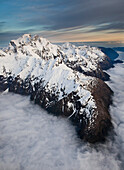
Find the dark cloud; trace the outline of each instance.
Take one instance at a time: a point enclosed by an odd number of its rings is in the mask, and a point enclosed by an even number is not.
[[[108,34],[109,34],[112,33],[110,34],[119,33],[124,33],[124,30],[116,30],[114,31],[109,31]]]
[[[4,21],[0,21],[0,25],[3,25],[7,22]]]
[[[124,23],[114,22],[116,23],[110,23],[98,25],[97,24],[96,28],[92,29],[86,32],[95,32],[104,31],[108,31],[109,34],[111,32],[111,33],[115,33],[124,32]],[[115,31],[109,31],[110,30],[114,30]]]
[[[11,41],[9,40],[16,39],[26,33],[29,33],[35,30],[31,29],[28,29],[30,30],[15,31],[10,31],[0,32],[0,47],[4,47],[5,46]]]
[[[44,4],[25,7],[24,6],[23,10],[27,10],[31,12],[37,13],[40,14],[36,17],[32,18],[32,17],[27,19],[20,23],[25,25],[25,26],[44,25],[44,29],[52,30],[56,30],[74,27],[81,26],[82,28],[88,26],[96,26],[100,24],[107,23],[112,23],[108,26],[105,26],[97,28],[96,27],[96,31],[111,29],[112,25],[114,25],[113,29],[124,29],[121,25],[124,25],[124,1],[122,0],[87,0],[80,0],[74,1],[68,0],[64,0],[61,2],[55,2],[55,0],[54,1],[50,1],[50,4]],[[116,22],[115,26],[114,22]]]
[[[1,32],[3,28],[6,23],[5,21],[0,21],[0,30]]]
[[[8,5],[8,11],[10,11],[7,16],[8,17],[10,13],[11,22],[4,20],[8,23],[0,20],[0,32],[4,32],[4,26],[9,30],[7,26],[10,24],[11,28],[16,27],[12,30],[20,29],[20,34],[23,32],[21,29],[28,30],[34,29],[31,32],[35,31],[37,34],[41,31],[55,31],[57,32],[48,36],[53,36],[65,34],[65,32],[70,33],[70,32],[76,34],[99,32],[103,31],[107,31],[107,33],[123,33],[124,27],[124,0],[69,0],[65,0],[61,1],[55,0],[31,0],[27,1],[23,0],[22,1],[18,0],[17,1],[11,0],[11,4],[9,0],[4,1],[0,1]],[[12,10],[9,10],[9,5],[11,5]],[[18,36],[18,34],[16,30],[15,32]],[[87,29],[88,26],[91,29]],[[0,34],[0,39],[2,37]],[[13,32],[12,35],[13,37]]]
[[[71,27],[78,26],[84,26],[95,25],[105,23],[114,22],[118,21],[119,22],[124,22],[123,17],[124,19],[124,1],[120,0],[112,0],[114,1],[107,0],[103,1],[99,0],[92,0],[87,1],[83,0],[83,1],[78,0],[72,5],[70,4],[69,8],[65,9],[64,11],[59,13],[59,14],[54,16],[54,20],[55,22],[53,26],[52,25],[52,29],[58,29]]]

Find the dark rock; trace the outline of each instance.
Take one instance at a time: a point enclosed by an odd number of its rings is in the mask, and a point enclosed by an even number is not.
[[[104,81],[106,81],[110,80],[110,76],[105,72],[101,70],[94,70],[96,71],[88,72],[84,72],[85,75],[95,77],[100,79]]]
[[[104,81],[106,81],[110,80],[110,76],[105,72],[104,73],[103,68],[105,70],[111,67],[113,67],[113,64],[111,64],[111,59],[109,62],[109,58],[106,56],[107,59],[103,62],[101,63],[99,63],[99,68],[96,70],[92,71],[88,71],[86,72],[83,70],[82,69],[80,66],[80,65],[77,64],[75,68],[74,65],[74,63],[67,64],[67,66],[77,71],[86,75],[86,76],[90,76],[98,78]],[[107,60],[108,58],[108,62]],[[105,65],[104,63],[105,61]]]
[[[115,59],[114,64],[120,63],[123,63],[123,61],[121,60],[116,60]]]
[[[92,94],[93,95],[96,102],[97,107],[96,112],[96,114],[99,113],[97,116],[97,120],[93,123],[93,127],[89,129],[87,125],[87,128],[85,130],[85,139],[88,141],[93,143],[97,141],[105,140],[105,137],[110,129],[112,128],[111,117],[109,113],[109,107],[112,103],[112,98],[113,92],[109,87],[108,85],[103,82],[103,81],[99,79],[97,84],[92,88],[90,85],[90,87]]]

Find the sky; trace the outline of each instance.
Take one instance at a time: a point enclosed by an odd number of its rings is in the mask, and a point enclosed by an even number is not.
[[[61,1],[55,0],[0,0],[0,46],[6,45],[12,39],[18,38],[20,36],[25,33],[38,34],[46,38],[52,42],[68,42],[66,41],[73,42],[98,42],[117,43],[119,44],[124,43],[124,0],[63,0]]]

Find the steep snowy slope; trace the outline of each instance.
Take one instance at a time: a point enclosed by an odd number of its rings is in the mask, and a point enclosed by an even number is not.
[[[55,115],[59,115],[66,116],[72,120],[76,124],[78,133],[80,137],[92,142],[103,140],[106,133],[111,125],[111,119],[108,110],[109,105],[111,102],[111,96],[112,92],[110,89],[103,81],[96,78],[99,73],[103,79],[104,74],[101,68],[100,63],[107,61],[108,63],[108,57],[102,53],[99,49],[85,46],[81,47],[76,47],[69,44],[66,44],[60,47],[52,44],[47,40],[43,38],[37,36],[33,36],[26,34],[16,40],[11,40],[9,46],[5,49],[0,51],[0,90],[4,90],[8,89],[13,92],[31,96],[31,100],[33,100],[47,110]],[[104,94],[102,91],[104,88]],[[93,77],[87,75],[92,75]],[[79,66],[81,69],[80,71]]]
[[[95,47],[85,46],[87,45],[76,47],[76,46],[69,43],[65,43],[65,44],[61,46],[61,50],[63,51],[64,61],[67,65],[67,66],[87,75],[92,76],[99,78],[103,80],[107,80],[109,79],[109,75],[102,71],[104,70],[101,69],[104,69],[104,65],[106,65],[108,68],[112,66],[112,62],[111,61],[99,48]]]

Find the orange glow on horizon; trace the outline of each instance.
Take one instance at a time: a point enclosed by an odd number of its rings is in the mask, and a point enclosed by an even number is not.
[[[102,32],[96,33],[83,33],[85,34],[75,33],[77,34],[63,32],[63,33],[59,35],[58,33],[58,35],[54,34],[53,36],[52,33],[49,37],[49,34],[46,38],[52,42],[56,42],[54,43],[61,42],[102,42],[106,41],[110,42],[110,41],[123,43],[124,41],[124,34],[122,33],[100,33]],[[44,35],[43,33],[42,35]]]

